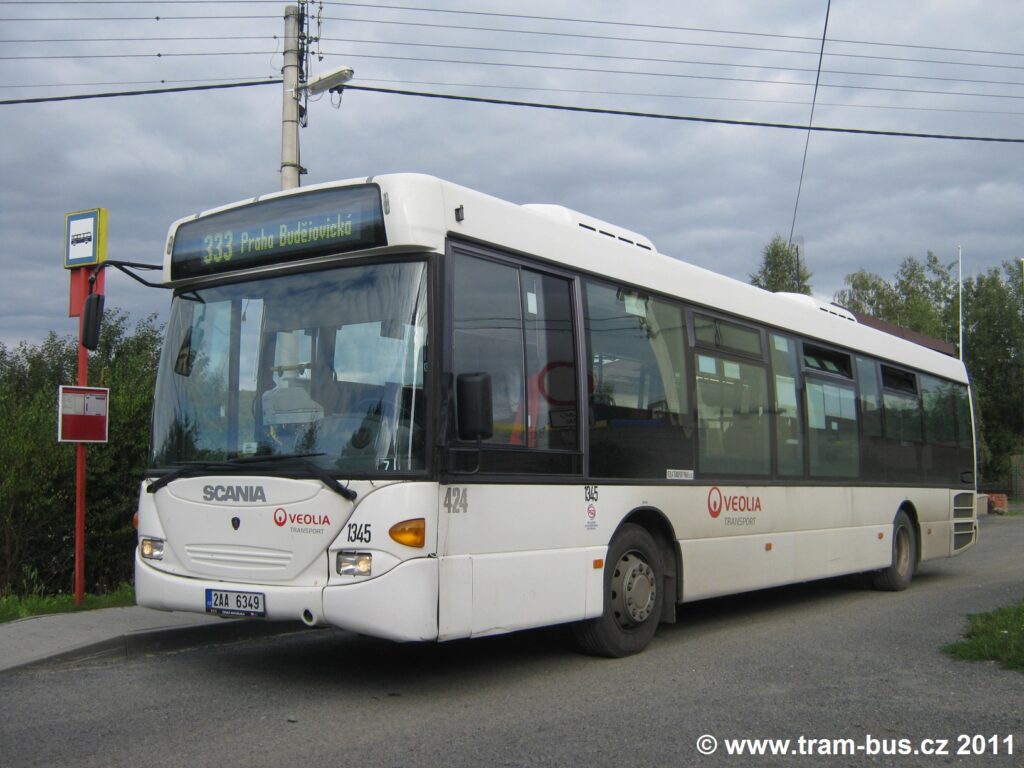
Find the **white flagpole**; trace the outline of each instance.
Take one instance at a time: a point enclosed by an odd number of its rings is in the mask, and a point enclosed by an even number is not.
[[[959,340],[958,347],[959,355],[959,359],[963,361],[963,289],[962,266],[962,246],[958,246],[958,318]]]

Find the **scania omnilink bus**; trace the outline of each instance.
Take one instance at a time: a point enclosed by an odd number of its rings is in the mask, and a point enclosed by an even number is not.
[[[400,174],[337,182],[254,198],[180,220],[170,227],[162,279],[175,293],[157,380],[150,469],[140,495],[135,579],[138,603],[147,607],[328,624],[399,641],[447,640],[571,622],[584,649],[613,657],[640,651],[685,601],[862,571],[884,590],[905,589],[920,561],[958,554],[976,539],[973,424],[967,375],[961,361],[858,323],[847,311],[803,297],[772,294],[661,254],[642,236],[557,206],[512,204],[429,176]]]

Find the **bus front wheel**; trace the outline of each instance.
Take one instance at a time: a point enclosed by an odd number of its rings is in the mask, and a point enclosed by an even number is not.
[[[916,533],[911,519],[904,510],[900,510],[894,521],[892,539],[892,562],[890,566],[872,573],[871,578],[872,586],[876,589],[886,591],[901,591],[908,587],[913,577],[917,562],[917,542]]]
[[[643,527],[633,524],[624,524],[610,543],[605,564],[604,581],[604,610],[600,617],[578,623],[574,627],[574,634],[581,648],[589,654],[616,658],[638,653],[648,645],[655,634],[661,615],[664,596],[663,566],[657,545],[651,534]]]

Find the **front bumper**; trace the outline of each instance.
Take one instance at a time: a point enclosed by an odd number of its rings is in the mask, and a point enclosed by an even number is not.
[[[436,558],[418,558],[404,562],[379,577],[343,585],[324,587],[270,585],[177,576],[159,570],[143,560],[136,550],[135,563],[135,589],[137,605],[160,610],[205,613],[206,588],[260,593],[265,595],[266,619],[276,621],[304,621],[308,624],[326,624],[366,635],[400,641],[425,641],[438,639],[438,567]]]

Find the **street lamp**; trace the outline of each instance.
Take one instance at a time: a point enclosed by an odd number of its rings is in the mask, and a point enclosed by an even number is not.
[[[343,85],[352,79],[354,75],[354,70],[350,67],[345,66],[331,70],[315,77],[306,83],[299,86],[299,90],[305,89],[311,95],[318,95],[324,91],[333,90]]]

